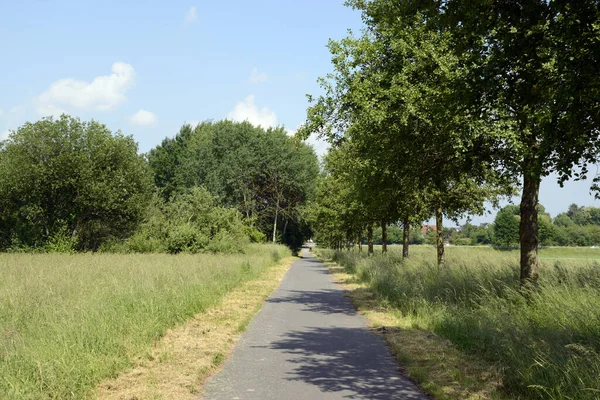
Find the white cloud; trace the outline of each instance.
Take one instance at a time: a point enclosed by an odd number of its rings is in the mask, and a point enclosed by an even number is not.
[[[186,13],[185,18],[185,22],[188,23],[194,23],[198,18],[197,10],[195,6],[192,6]]]
[[[137,112],[129,117],[129,122],[135,125],[139,125],[146,126],[155,124],[157,121],[157,115],[147,110],[141,109]]]
[[[326,141],[322,139],[317,138],[316,135],[312,134],[306,141],[306,143],[312,146],[315,151],[316,154],[322,159],[322,158],[328,151],[330,147],[330,144]]]
[[[10,130],[7,130],[1,133],[0,134],[0,141],[2,141],[8,138],[10,132],[8,131]]]
[[[125,93],[133,85],[135,78],[135,70],[129,63],[115,62],[112,66],[112,75],[96,77],[90,82],[68,78],[59,80],[51,84],[49,88],[33,100],[40,115],[57,115],[63,113],[65,108],[73,108],[81,110],[109,110],[121,104],[126,100]]]
[[[320,139],[315,134],[311,134],[309,138],[304,141],[304,142],[312,147],[319,158],[322,159],[324,155],[329,151],[330,145],[326,140]],[[292,137],[296,134],[301,125],[294,130],[287,130],[288,136]]]
[[[259,109],[255,103],[254,95],[249,95],[244,101],[237,103],[234,109],[228,114],[227,118],[234,121],[240,122],[247,121],[254,125],[259,125],[265,128],[277,126],[277,118],[274,112],[265,107]]]
[[[4,113],[3,109],[1,107],[0,109],[0,115],[1,117]]]
[[[248,79],[248,82],[252,84],[258,84],[266,82],[268,78],[267,74],[263,72],[259,72],[259,71],[255,66],[252,70]]]

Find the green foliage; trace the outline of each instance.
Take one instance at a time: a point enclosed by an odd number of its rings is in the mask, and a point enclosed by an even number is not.
[[[244,233],[252,243],[264,243],[266,240],[266,235],[255,228],[256,227],[244,225],[242,229]]]
[[[185,124],[173,139],[166,139],[149,153],[149,162],[154,172],[155,182],[165,199],[169,200],[192,188],[202,186],[215,197],[217,205],[239,209],[249,226],[272,238],[274,222],[286,244],[296,244],[294,238],[302,236],[300,242],[308,238],[301,228],[300,208],[313,196],[315,179],[318,173],[318,162],[314,151],[307,145],[298,143],[288,136],[284,128],[268,129],[254,126],[247,122],[239,123],[225,120],[217,122],[203,122],[194,128]],[[253,241],[263,241],[262,237],[256,232],[248,231]]]
[[[499,251],[488,248],[469,248],[451,247],[448,251],[447,268],[438,268],[430,251],[423,247],[413,247],[411,257],[403,261],[400,253],[392,251],[386,256],[365,257],[356,252],[338,252],[316,249],[324,256],[335,260],[366,283],[389,304],[405,317],[413,327],[430,331],[447,338],[463,350],[498,363],[504,374],[502,385],[509,398],[551,398],[596,399],[600,383],[600,325],[591,322],[600,319],[600,266],[597,261],[584,258],[600,258],[600,249],[550,249],[541,251],[541,277],[537,291],[523,293],[519,286],[519,269],[518,252]],[[573,262],[572,257],[581,257]]]
[[[64,226],[58,230],[47,240],[45,247],[47,252],[54,253],[64,253],[73,254],[75,251],[77,246],[78,240],[77,236],[70,233],[69,234],[68,227]]]
[[[166,248],[168,252],[173,253],[186,252],[195,253],[200,251],[207,247],[210,241],[209,237],[202,234],[202,232],[190,223],[185,223],[171,226],[167,234],[166,243]]]
[[[145,159],[137,154],[137,145],[130,136],[125,136],[118,132],[114,134],[103,125],[95,121],[82,122],[78,119],[64,115],[57,119],[48,118],[34,123],[26,123],[15,131],[0,146],[0,248],[20,246],[35,247],[47,247],[53,251],[62,251],[72,247],[81,250],[96,250],[106,239],[127,237],[135,230],[147,205],[151,188],[151,176]]]
[[[207,251],[212,252],[242,252],[244,248],[251,240],[250,234],[256,239],[260,239],[260,233],[243,223],[241,214],[235,209],[218,206],[215,199],[207,189],[196,187],[173,196],[171,200],[165,201],[160,196],[155,195],[148,210],[145,219],[136,233],[125,242],[125,246],[132,252],[157,252],[166,251],[170,253],[177,253],[184,252],[195,253]]]
[[[515,213],[515,206],[509,205],[499,211],[495,219],[494,224],[493,244],[496,246],[504,246],[508,247],[513,246],[517,246],[519,242],[519,221],[518,210],[516,215]]]
[[[451,36],[440,30],[430,29],[427,16],[408,2],[372,1],[348,1],[349,5],[362,11],[366,28],[360,37],[350,35],[342,40],[328,43],[335,72],[320,81],[325,94],[316,99],[309,98],[314,104],[307,110],[307,120],[297,133],[303,139],[314,133],[326,137],[342,155],[327,161],[333,176],[337,170],[342,185],[351,186],[352,199],[363,206],[366,218],[362,225],[394,223],[399,220],[407,224],[417,225],[435,214],[441,236],[443,216],[455,219],[467,213],[481,214],[485,200],[496,201],[500,195],[512,193],[511,178],[497,173],[493,162],[484,150],[494,146],[495,138],[489,123],[480,121],[464,110],[462,101],[466,88],[465,75],[468,71],[452,47]],[[436,239],[441,264],[443,260],[443,242],[440,237]],[[347,232],[336,232],[337,237]]]

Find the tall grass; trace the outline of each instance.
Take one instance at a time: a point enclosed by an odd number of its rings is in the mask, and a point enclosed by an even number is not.
[[[37,399],[45,398],[52,399],[85,398],[100,380],[115,376],[132,365],[136,359],[150,358],[152,344],[168,330],[218,302],[223,295],[239,284],[255,277],[282,257],[291,255],[284,246],[255,245],[249,247],[245,254],[229,255],[153,255],[77,254],[71,255],[49,254],[0,254],[0,391],[0,398]]]
[[[438,267],[435,262],[435,253],[432,247],[415,247],[409,259],[403,262],[399,250],[394,249],[387,255],[368,258],[356,252],[335,252],[328,250],[319,250],[322,256],[335,260],[363,281],[412,322],[414,327],[432,331],[449,339],[460,347],[499,364],[503,368],[504,388],[511,398],[578,399],[600,399],[600,264],[594,260],[585,260],[576,252],[563,253],[558,249],[550,249],[551,260],[541,260],[541,283],[537,290],[524,292],[519,287],[518,253],[482,248],[447,248],[447,267]],[[597,253],[587,255],[597,257]]]

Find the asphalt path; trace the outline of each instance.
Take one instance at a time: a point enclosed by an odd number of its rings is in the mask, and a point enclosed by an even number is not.
[[[338,285],[334,283],[325,265],[305,251],[304,258],[295,262],[285,276],[278,289],[274,292],[251,322],[221,370],[206,383],[202,399],[211,400],[253,400],[276,399],[280,400],[353,399],[427,399],[412,382],[402,376],[398,365],[381,337],[371,332],[364,317],[357,313]]]

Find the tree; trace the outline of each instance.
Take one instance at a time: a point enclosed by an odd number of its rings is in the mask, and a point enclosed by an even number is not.
[[[463,110],[460,100],[464,91],[464,68],[459,68],[459,59],[452,51],[448,36],[443,32],[428,29],[427,20],[421,13],[411,12],[409,3],[380,0],[366,2],[356,0],[348,3],[361,10],[367,27],[360,38],[350,36],[339,42],[330,41],[329,47],[332,54],[335,73],[320,81],[326,92],[307,110],[307,120],[297,134],[305,139],[313,132],[325,137],[336,147],[345,141],[352,143],[369,174],[379,178],[367,180],[372,188],[360,191],[376,199],[381,194],[400,201],[378,203],[385,216],[376,221],[402,219],[405,226],[435,214],[439,228],[437,240],[438,264],[445,262],[442,235],[443,217],[456,218],[466,213],[482,213],[485,199],[495,200],[497,195],[507,193],[510,179],[503,179],[495,173],[493,163],[484,150],[492,145],[485,124]]]
[[[136,229],[148,203],[152,185],[151,174],[144,157],[137,154],[137,145],[131,136],[125,136],[120,131],[114,134],[103,125],[95,121],[85,122],[63,114],[59,119],[47,118],[34,123],[26,123],[15,131],[0,146],[0,246],[4,247],[21,243],[28,246],[43,246],[56,235],[64,235],[72,239],[80,250],[95,250],[105,240],[113,237],[124,238]]]
[[[516,246],[519,242],[519,207],[512,205],[508,205],[500,210],[497,214],[494,223],[494,227],[493,244],[496,246]]]
[[[600,3],[596,0],[560,1],[504,2],[450,0],[417,2],[417,8],[427,14],[432,30],[449,32],[456,52],[461,55],[461,66],[468,67],[466,77],[471,95],[465,98],[473,115],[497,122],[499,145],[493,148],[500,151],[494,155],[501,170],[508,175],[522,177],[522,193],[520,211],[521,279],[523,284],[535,283],[538,277],[538,215],[537,208],[541,178],[554,172],[558,174],[560,184],[571,178],[584,179],[588,172],[588,165],[599,161],[600,115],[600,75],[597,67],[600,62],[600,37],[597,32],[600,21]]]
[[[194,187],[204,186],[217,200],[219,205],[238,208],[250,226],[255,226],[273,241],[282,240],[289,245],[296,245],[311,236],[303,222],[301,208],[314,194],[316,177],[319,171],[318,160],[312,148],[289,137],[284,128],[266,129],[254,126],[247,122],[239,123],[225,120],[217,122],[202,122],[194,128],[184,125],[174,139],[167,139],[149,153],[149,160],[155,174],[155,181],[167,197]]]
[[[573,220],[565,213],[560,213],[554,218],[553,222],[556,226],[563,227],[568,227],[574,224]]]

